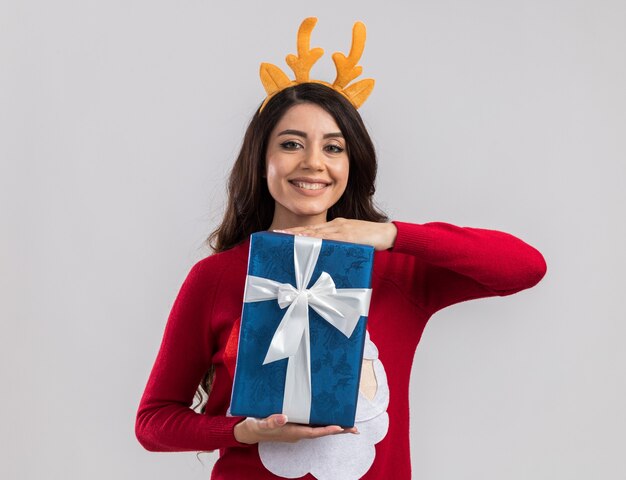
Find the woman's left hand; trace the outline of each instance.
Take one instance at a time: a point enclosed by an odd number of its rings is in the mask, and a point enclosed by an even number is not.
[[[385,250],[393,247],[397,233],[397,229],[393,223],[382,223],[359,220],[340,218],[335,218],[334,220],[321,224],[290,228],[281,230],[274,230],[278,232],[349,242],[364,244],[373,246],[377,250]]]

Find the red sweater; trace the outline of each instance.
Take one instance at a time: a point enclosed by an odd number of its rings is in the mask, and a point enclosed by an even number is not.
[[[533,286],[545,275],[546,263],[538,251],[514,236],[498,231],[455,226],[444,223],[414,224],[395,222],[398,232],[393,249],[375,252],[371,301],[367,328],[385,366],[390,393],[388,433],[376,447],[376,458],[364,479],[384,479],[392,473],[396,480],[411,479],[409,437],[409,380],[414,354],[427,321],[437,311],[452,304],[482,297],[509,295]],[[234,439],[233,428],[242,418],[225,416],[230,400],[236,348],[232,340],[236,335],[241,314],[249,244],[247,240],[230,250],[209,256],[193,266],[182,286],[170,313],[160,348],[137,412],[136,433],[139,442],[149,451],[202,451],[220,449],[220,456],[213,469],[211,479],[273,479],[280,478],[267,471],[260,461],[256,445],[242,445]],[[204,415],[190,409],[198,385],[210,364],[215,366],[216,376]],[[310,474],[301,478],[314,479]]]

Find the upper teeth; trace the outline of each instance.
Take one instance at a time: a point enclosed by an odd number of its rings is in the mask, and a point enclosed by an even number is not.
[[[312,190],[322,189],[322,188],[326,187],[326,183],[311,183],[296,181],[291,182],[295,185],[300,188]]]

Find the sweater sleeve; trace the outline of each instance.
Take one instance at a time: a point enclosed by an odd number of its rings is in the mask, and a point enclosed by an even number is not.
[[[191,408],[196,390],[210,364],[212,351],[210,317],[219,276],[202,270],[202,260],[192,268],[179,291],[167,321],[160,348],[138,408],[135,426],[136,437],[144,448],[150,451],[202,451],[234,446],[245,446],[235,439],[233,431],[235,425],[244,418],[240,417],[212,416],[197,413]]]
[[[538,283],[546,273],[546,264],[541,252],[514,236],[500,231],[457,226],[441,222],[414,224],[394,221],[397,231],[397,238],[390,252],[401,253],[414,257],[409,269],[411,276],[403,286],[410,297],[418,300],[420,305],[431,314],[445,307],[462,301],[484,297],[509,295],[531,287]]]

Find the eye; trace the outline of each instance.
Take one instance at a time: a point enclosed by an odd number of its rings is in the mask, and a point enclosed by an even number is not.
[[[330,144],[325,147],[328,152],[338,154],[344,152],[344,148],[338,145],[332,144]]]
[[[280,144],[280,145],[283,149],[288,150],[295,150],[303,147],[302,146],[302,145],[297,142],[293,141],[286,141]]]

